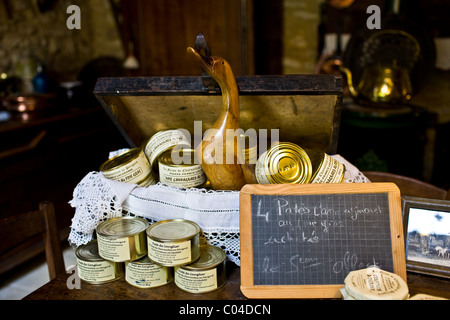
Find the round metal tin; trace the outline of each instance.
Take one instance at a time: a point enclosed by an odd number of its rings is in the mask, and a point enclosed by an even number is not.
[[[158,158],[159,170],[159,178],[160,182],[169,185],[184,188],[199,187],[205,185],[207,178],[200,164],[195,164],[195,150],[191,149],[183,149],[179,151],[179,153],[175,155],[176,152],[172,152],[172,149],[166,151]],[[174,159],[180,162],[184,162],[178,164],[174,163]]]
[[[344,281],[344,294],[346,293],[349,299],[360,300],[406,300],[409,295],[409,291],[407,283],[397,274],[380,269],[377,267],[369,267],[365,269],[356,270],[349,272]]]
[[[217,247],[210,245],[202,245],[200,248],[200,258],[191,264],[178,267],[175,268],[175,284],[182,290],[192,293],[205,293],[213,291],[223,286],[227,282],[226,273],[226,256],[223,250]]]
[[[161,286],[170,283],[173,279],[173,268],[158,265],[151,261],[148,257],[149,256],[145,256],[138,260],[134,261],[130,261],[125,263],[125,280],[130,284],[136,287],[141,288],[152,288]]]
[[[135,217],[127,216],[107,220],[99,224],[96,230],[99,250],[99,255],[105,259],[112,261],[119,262],[131,261],[139,259],[147,254],[147,248],[145,232],[149,224],[145,219]]]
[[[340,183],[343,181],[345,172],[345,165],[330,156],[325,153],[320,153],[314,157],[312,163],[313,171],[313,175],[311,179],[311,183]]]
[[[79,246],[75,251],[77,263],[78,274],[81,280],[93,284],[101,284],[111,282],[119,279],[124,276],[124,264],[106,260],[99,255],[97,240],[93,240],[86,244]]]
[[[309,156],[302,148],[295,144],[287,142],[275,144],[260,156],[256,165],[255,173],[258,183],[263,184],[302,184],[309,183],[312,175],[312,165]]]
[[[143,150],[139,148],[133,148],[118,155],[106,161],[100,166],[100,170],[106,178],[127,183],[134,183],[140,185],[145,185],[156,184],[156,182],[151,171],[151,166]]]
[[[154,262],[160,265],[172,267],[191,263],[199,258],[200,254],[200,235],[201,229],[196,223],[188,220],[180,219],[171,219],[157,222],[149,226],[147,230],[148,257]]]
[[[176,146],[179,147],[184,147],[191,148],[191,143],[190,138],[181,130],[176,129],[174,130],[168,130],[160,131],[153,135],[146,143],[144,148],[144,152],[147,157],[152,167],[155,164],[159,156],[164,152]]]

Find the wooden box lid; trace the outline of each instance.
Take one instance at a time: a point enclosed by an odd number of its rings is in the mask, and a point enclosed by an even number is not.
[[[240,127],[245,131],[251,128],[256,130],[263,129],[279,129],[280,140],[295,143],[304,148],[312,148],[332,154],[336,152],[340,121],[342,97],[342,80],[341,76],[323,75],[277,75],[275,76],[252,76],[236,77],[240,98]],[[99,78],[93,92],[131,147],[143,145],[154,134],[162,130],[182,128],[188,130],[194,138],[194,121],[202,121],[203,132],[212,127],[221,110],[221,96],[220,89],[207,89],[202,82],[202,77],[169,77]]]

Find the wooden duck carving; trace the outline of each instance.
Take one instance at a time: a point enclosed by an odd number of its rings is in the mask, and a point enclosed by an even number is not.
[[[239,118],[240,120],[239,94],[232,68],[224,58],[211,56],[204,58],[199,52],[189,46],[187,51],[195,57],[200,63],[203,69],[219,84],[222,94],[222,106],[221,113],[211,129],[206,134],[196,151],[198,159],[213,189],[218,190],[240,190],[251,178],[246,179],[247,174],[247,170],[243,161],[241,152],[239,139],[227,139],[226,135],[228,129],[238,130],[240,125]]]

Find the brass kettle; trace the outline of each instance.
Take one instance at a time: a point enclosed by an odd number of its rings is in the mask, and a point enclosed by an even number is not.
[[[403,104],[408,102],[411,98],[413,92],[409,73],[407,68],[397,65],[396,61],[393,61],[391,65],[378,63],[366,67],[363,71],[361,79],[356,88],[353,83],[352,74],[348,68],[341,66],[340,71],[346,76],[350,94],[353,98],[378,103],[386,103],[390,104],[401,103]]]

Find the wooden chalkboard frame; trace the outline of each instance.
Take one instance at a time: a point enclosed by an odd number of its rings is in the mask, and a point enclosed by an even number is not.
[[[309,195],[342,194],[377,193],[388,193],[393,264],[395,273],[399,275],[406,283],[406,267],[400,191],[396,185],[392,183],[342,183],[340,184],[317,184],[293,185],[289,184],[267,185],[245,185],[240,192],[240,244],[241,278],[241,291],[248,298],[258,298],[262,299],[271,298],[341,298],[339,290],[344,285],[254,285],[253,252],[252,209],[251,195]]]

